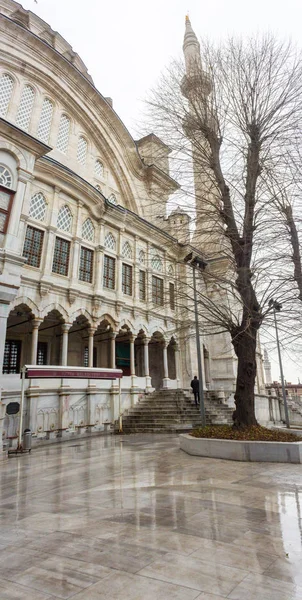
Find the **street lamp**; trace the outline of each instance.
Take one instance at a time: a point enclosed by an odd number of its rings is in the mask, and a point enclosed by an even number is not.
[[[202,426],[206,426],[206,420],[204,399],[203,378],[201,355],[200,338],[199,330],[198,311],[197,295],[196,278],[196,269],[202,271],[206,268],[206,264],[203,260],[196,256],[194,256],[192,252],[184,258],[184,262],[188,264],[192,267],[193,273],[194,306],[195,314],[196,343],[197,354],[198,370],[199,388],[200,408],[200,412],[201,416]]]
[[[273,308],[274,320],[276,335],[276,340],[278,352],[279,363],[281,380],[282,390],[282,394],[284,403],[285,419],[287,427],[290,428],[288,408],[286,395],[285,388],[283,370],[282,360],[279,340],[278,329],[277,323],[276,312],[280,312],[283,306],[278,302],[272,299],[269,302],[269,306]]]

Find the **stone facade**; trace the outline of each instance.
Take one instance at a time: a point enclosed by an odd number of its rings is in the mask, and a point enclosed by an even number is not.
[[[115,382],[104,382],[93,385],[87,380],[33,380],[27,382],[24,421],[38,437],[86,427],[101,430],[137,401],[139,394],[161,388],[188,387],[193,374],[197,372],[194,330],[190,300],[179,306],[177,299],[180,282],[189,282],[192,275],[182,259],[193,249],[189,243],[189,218],[178,211],[166,218],[166,202],[179,185],[169,176],[169,148],[152,134],[135,142],[112,108],[112,102],[99,93],[80,58],[63,38],[38,17],[11,0],[0,0],[0,356],[2,404],[10,407],[0,415],[0,423],[4,424],[4,436],[15,439],[20,418],[14,408],[20,399],[20,368],[26,364],[44,364],[95,367],[119,367],[123,369],[121,404]],[[236,365],[228,336],[203,339],[205,382],[208,388],[233,390]],[[180,219],[183,223],[181,238],[177,239]]]

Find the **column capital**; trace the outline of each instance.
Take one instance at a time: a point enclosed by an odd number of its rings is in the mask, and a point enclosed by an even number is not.
[[[91,337],[94,336],[95,331],[96,333],[97,328],[98,327],[94,325],[90,325],[88,328],[89,337],[90,335]]]
[[[151,339],[151,337],[149,337],[145,336],[143,339],[143,341],[144,345],[148,345]]]
[[[61,326],[63,333],[64,333],[68,332],[71,327],[72,327],[72,323],[62,323]]]
[[[42,323],[44,319],[42,318],[35,318],[31,321],[32,323],[33,329],[38,329],[41,324]]]

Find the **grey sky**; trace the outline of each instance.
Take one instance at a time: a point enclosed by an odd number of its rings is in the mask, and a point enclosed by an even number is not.
[[[56,30],[69,42],[84,61],[97,87],[103,95],[112,97],[115,109],[130,131],[134,134],[136,121],[141,117],[142,101],[162,70],[172,57],[178,57],[182,50],[185,15],[189,13],[194,30],[199,37],[205,36],[211,39],[219,39],[232,34],[248,34],[270,31],[281,37],[290,38],[299,44],[301,39],[302,5],[301,0],[255,0],[248,2],[241,0],[213,0],[201,2],[201,0],[154,0],[147,2],[140,0],[85,0],[37,0],[23,0],[22,5],[36,13]],[[296,381],[299,375],[302,382],[302,370],[297,363],[290,360],[287,351],[285,375],[288,380]],[[273,378],[278,379],[277,357],[272,355]]]

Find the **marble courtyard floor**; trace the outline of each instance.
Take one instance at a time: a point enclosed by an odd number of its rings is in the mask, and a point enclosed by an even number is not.
[[[225,597],[234,600],[302,600],[302,556],[301,541],[302,481],[300,465],[244,463],[190,457],[179,450],[179,442],[176,436],[131,435],[100,437],[34,449],[30,455],[11,458],[0,465],[1,487],[0,524],[0,599],[30,600],[73,599],[80,600],[218,600]]]

